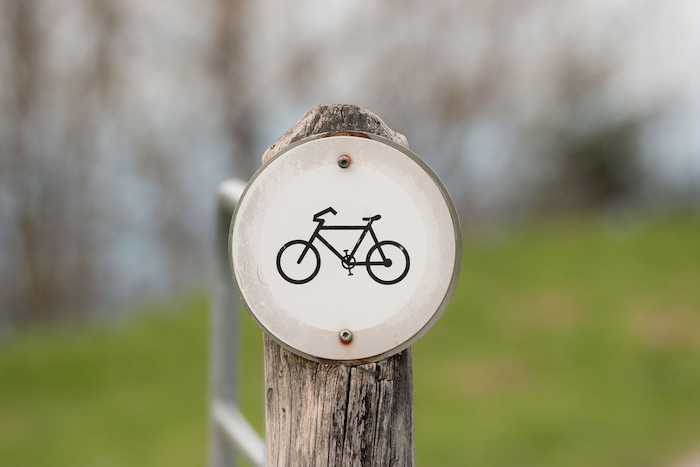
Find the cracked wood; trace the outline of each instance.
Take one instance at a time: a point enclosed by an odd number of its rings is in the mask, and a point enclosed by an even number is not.
[[[266,463],[267,467],[323,467],[388,466],[405,467],[414,465],[412,372],[410,348],[392,357],[373,363],[352,366],[312,362],[287,351],[265,334],[264,339],[265,367],[265,381]],[[406,137],[390,129],[378,116],[358,106],[346,105],[320,105],[312,108],[273,145],[263,154],[263,163],[290,144],[309,136],[334,131],[359,131],[382,136],[408,147]]]

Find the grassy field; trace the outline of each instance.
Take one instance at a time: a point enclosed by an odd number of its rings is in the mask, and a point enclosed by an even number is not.
[[[616,223],[589,220],[533,223],[499,235],[466,235],[462,277],[452,305],[430,333],[414,346],[414,372],[417,466],[548,467],[669,466],[675,459],[700,447],[700,217]],[[206,429],[206,300],[196,298],[143,311],[127,324],[100,329],[80,328],[22,333],[0,344],[0,467],[163,466],[204,466]],[[244,409],[258,429],[262,429],[262,374],[261,333],[246,315],[244,322]]]

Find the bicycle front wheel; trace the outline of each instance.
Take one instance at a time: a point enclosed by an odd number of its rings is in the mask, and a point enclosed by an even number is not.
[[[396,242],[392,241],[382,241],[371,247],[367,254],[366,263],[367,271],[371,278],[380,284],[389,285],[395,284],[401,281],[408,273],[410,266],[410,261],[408,252],[403,246]]]
[[[318,273],[320,269],[320,255],[317,249],[309,242],[302,240],[293,240],[284,245],[280,250],[277,256],[277,269],[281,276],[287,281],[293,284],[303,284],[312,280]],[[308,246],[309,250],[303,258],[300,257]]]

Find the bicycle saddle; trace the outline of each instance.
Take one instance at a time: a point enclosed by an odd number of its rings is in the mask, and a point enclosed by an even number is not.
[[[376,221],[380,219],[381,219],[381,215],[377,215],[370,217],[361,219],[364,221]]]

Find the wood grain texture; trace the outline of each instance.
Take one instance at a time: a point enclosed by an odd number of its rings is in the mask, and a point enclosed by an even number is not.
[[[262,157],[263,164],[280,151],[295,142],[310,136],[330,132],[355,131],[378,135],[391,140],[408,148],[408,142],[405,136],[392,130],[375,114],[355,105],[336,104],[332,105],[318,105],[313,107],[301,118],[264,153]]]
[[[266,463],[268,467],[353,467],[357,466],[406,467],[414,465],[412,370],[410,348],[392,357],[372,363],[353,366],[312,362],[289,352],[265,334],[264,339],[265,377]],[[380,118],[361,107],[349,105],[314,106],[263,155],[263,163],[290,144],[311,135],[335,131],[358,131],[380,135],[408,147],[406,137],[388,128]]]

